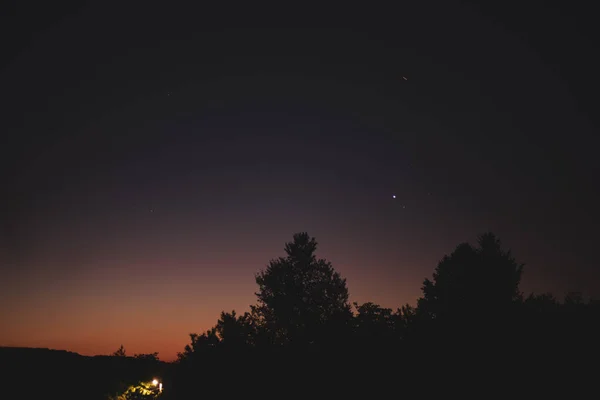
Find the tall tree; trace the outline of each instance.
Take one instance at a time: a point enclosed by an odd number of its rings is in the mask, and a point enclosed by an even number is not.
[[[285,245],[286,256],[271,261],[265,270],[260,271],[256,276],[256,282],[260,288],[257,293],[258,303],[254,310],[261,317],[277,343],[291,343],[300,345],[318,342],[319,338],[323,339],[325,332],[335,332],[334,326],[343,326],[351,317],[351,313],[346,282],[327,260],[316,258],[315,253],[317,246],[316,240],[304,232],[295,234],[292,241]]]
[[[423,297],[419,299],[418,306],[419,312],[431,319],[462,321],[475,318],[479,321],[497,317],[508,310],[516,300],[520,299],[519,285],[523,269],[523,264],[519,264],[512,255],[510,250],[503,250],[499,239],[493,233],[487,233],[480,236],[478,240],[478,247],[474,247],[467,243],[460,244],[450,256],[446,256],[440,261],[433,274],[433,280],[425,279],[422,287]]]

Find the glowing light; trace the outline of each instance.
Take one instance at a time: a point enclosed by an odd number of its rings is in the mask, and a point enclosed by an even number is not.
[[[396,197],[396,195],[391,196],[395,199]]]
[[[153,385],[156,386],[157,386],[159,382],[157,381],[159,380],[154,379],[152,382]]]

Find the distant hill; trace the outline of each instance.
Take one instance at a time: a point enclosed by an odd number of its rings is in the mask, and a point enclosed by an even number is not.
[[[0,347],[0,369],[2,373],[4,382],[10,382],[10,385],[3,385],[3,389],[14,395],[7,398],[39,398],[40,394],[44,392],[44,396],[55,395],[60,398],[74,398],[90,400],[99,399],[105,400],[108,394],[113,394],[124,390],[128,385],[149,380],[164,373],[167,364],[156,360],[140,359],[133,357],[99,356],[84,356],[73,352],[43,348]]]
[[[88,356],[83,356],[77,353],[64,350],[57,350],[45,348],[12,347],[6,347],[0,346],[0,362],[16,357],[21,359],[30,357],[41,358],[63,358],[61,359],[69,358],[73,359]]]

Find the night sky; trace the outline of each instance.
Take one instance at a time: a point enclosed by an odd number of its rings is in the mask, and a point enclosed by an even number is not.
[[[598,82],[586,20],[560,9],[511,9],[511,2],[480,8],[464,1],[400,2],[393,8],[285,9],[203,8],[157,3],[19,6],[2,14],[3,49],[0,79],[2,182],[0,225],[0,345],[59,348],[86,354],[108,354],[123,344],[129,353],[158,352],[161,359],[172,360],[188,341],[188,333],[204,331],[214,325],[221,310],[244,312],[255,300],[254,274],[277,256],[295,232],[306,231],[320,242],[319,252],[346,278],[353,302],[373,301],[389,308],[416,302],[423,279],[429,277],[440,258],[462,241],[474,242],[478,234],[493,230],[526,266],[522,291],[553,292],[559,297],[572,290],[599,297],[596,248],[600,198],[596,192],[599,171],[596,107],[591,99]]]

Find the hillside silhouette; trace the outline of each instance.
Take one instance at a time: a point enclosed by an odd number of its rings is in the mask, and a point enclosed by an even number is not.
[[[117,396],[126,391],[129,386],[134,385],[151,377],[163,375],[167,364],[158,360],[154,354],[128,357],[124,352],[112,355],[85,356],[72,352],[42,348],[0,347],[0,368],[4,382],[2,398],[13,398],[34,399],[56,397],[66,399],[75,399],[106,400]]]
[[[441,259],[430,277],[424,279],[421,296],[414,305],[404,304],[393,310],[371,302],[350,304],[346,282],[329,261],[317,257],[318,242],[306,232],[294,234],[292,242],[285,244],[285,256],[274,259],[255,275],[257,301],[245,312],[223,311],[213,327],[201,333],[190,333],[190,341],[172,364],[160,363],[156,353],[128,357],[123,346],[110,356],[88,357],[69,352],[44,349],[0,348],[0,357],[6,380],[19,383],[18,388],[43,387],[64,398],[107,399],[160,398],[184,400],[216,395],[221,398],[255,397],[280,398],[296,397],[339,398],[360,396],[370,398],[425,390],[427,397],[459,392],[484,390],[508,395],[524,388],[535,390],[536,398],[557,391],[559,387],[582,388],[593,371],[586,365],[597,360],[600,329],[600,301],[584,300],[582,293],[568,293],[561,301],[550,293],[524,294],[518,289],[525,268],[492,232],[481,235],[476,244],[462,243]],[[157,376],[164,382],[164,392],[126,393],[127,388]],[[26,398],[22,393],[15,398]]]

